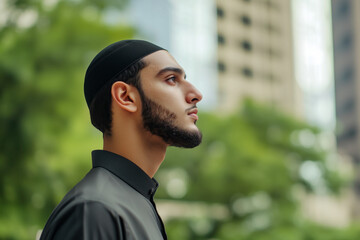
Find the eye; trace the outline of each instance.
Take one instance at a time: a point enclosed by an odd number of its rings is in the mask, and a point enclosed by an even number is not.
[[[166,79],[166,81],[167,83],[171,84],[175,84],[176,82],[176,78],[177,77],[173,76]]]

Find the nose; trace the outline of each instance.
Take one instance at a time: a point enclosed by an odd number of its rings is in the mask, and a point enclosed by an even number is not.
[[[191,84],[189,82],[189,89],[186,96],[186,102],[188,103],[195,104],[201,101],[203,97],[200,91]]]

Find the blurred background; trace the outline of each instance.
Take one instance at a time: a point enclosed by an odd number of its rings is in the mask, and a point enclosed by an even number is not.
[[[188,78],[204,94],[198,124],[204,135],[203,143],[193,150],[169,148],[165,161],[155,177],[161,183],[157,193],[157,206],[165,223],[169,239],[238,240],[359,240],[360,156],[360,100],[357,94],[360,88],[360,72],[357,67],[360,61],[360,0],[153,0],[1,0],[0,8],[0,239],[35,239],[53,209],[71,187],[79,181],[91,168],[91,150],[102,148],[102,135],[91,125],[83,94],[83,81],[86,68],[96,53],[109,44],[122,39],[137,38],[149,40],[169,50],[186,70]]]

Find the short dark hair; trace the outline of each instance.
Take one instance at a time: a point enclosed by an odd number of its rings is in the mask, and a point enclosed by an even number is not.
[[[97,94],[93,100],[90,105],[90,115],[92,124],[99,130],[104,134],[111,135],[112,117],[111,104],[112,100],[111,93],[111,89],[113,84],[118,81],[122,81],[126,83],[134,86],[141,91],[140,74],[140,70],[147,66],[143,60],[139,60],[139,61],[130,66],[123,71],[111,81],[105,84],[102,88]]]

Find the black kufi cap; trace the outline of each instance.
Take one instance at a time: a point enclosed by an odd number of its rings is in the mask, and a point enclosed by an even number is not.
[[[97,54],[90,64],[86,72],[85,78],[84,89],[85,97],[87,104],[89,108],[92,101],[95,97],[99,90],[108,82],[114,80],[115,77],[130,66],[138,61],[144,57],[154,52],[165,49],[146,41],[140,40],[123,40],[112,44],[103,49],[102,51]]]

